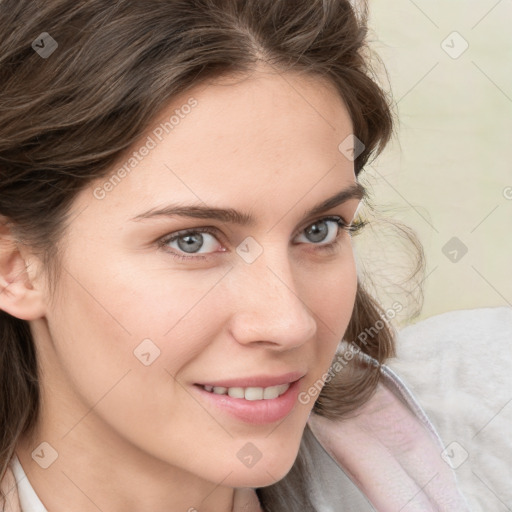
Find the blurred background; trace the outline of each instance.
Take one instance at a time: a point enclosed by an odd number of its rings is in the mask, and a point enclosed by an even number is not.
[[[427,266],[423,281],[424,307],[413,322],[451,310],[512,305],[512,0],[449,1],[429,0],[370,0],[371,47],[380,57],[388,73],[382,86],[391,87],[399,118],[396,136],[381,156],[367,168],[364,182],[369,185],[374,203],[388,215],[400,220],[415,230],[424,246]],[[392,261],[375,245],[374,256]],[[392,306],[393,296],[382,300],[385,308]],[[400,246],[400,239],[389,238],[387,244]],[[399,266],[392,263],[388,272],[400,273]]]

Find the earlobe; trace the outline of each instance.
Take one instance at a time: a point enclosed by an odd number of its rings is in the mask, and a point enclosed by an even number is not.
[[[29,259],[21,253],[19,247],[6,226],[2,225],[0,229],[0,309],[17,318],[24,320],[34,320],[43,317],[45,313],[45,306],[43,294],[38,283],[33,282],[35,273],[28,270],[31,266],[36,264],[36,258]]]

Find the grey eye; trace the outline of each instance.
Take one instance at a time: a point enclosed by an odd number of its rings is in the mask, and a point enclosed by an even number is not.
[[[202,252],[209,252],[213,251],[218,243],[213,235],[208,233],[194,232],[176,235],[176,236],[166,242],[166,245],[170,246],[170,247],[189,254],[193,254],[197,253],[206,245],[207,250]],[[212,241],[210,242],[211,250],[208,250],[208,236]],[[178,246],[171,246],[174,242]],[[205,243],[205,237],[207,238]]]
[[[315,222],[302,231],[306,237],[307,235],[307,241],[314,243],[324,242],[325,243],[329,243],[335,239],[338,231],[338,223],[334,220],[320,220]],[[325,239],[329,236],[329,231],[328,224],[330,223],[335,225],[336,229],[331,230],[332,234],[331,239]]]

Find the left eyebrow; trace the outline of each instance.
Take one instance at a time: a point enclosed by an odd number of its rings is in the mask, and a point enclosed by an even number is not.
[[[149,210],[134,217],[130,221],[138,221],[158,217],[172,217],[176,216],[203,219],[213,219],[225,223],[237,224],[243,226],[254,226],[255,222],[255,218],[250,214],[229,208],[222,208],[210,207],[202,205],[178,205],[174,204],[161,208]],[[335,207],[352,199],[363,199],[366,194],[366,190],[360,183],[356,182],[348,187],[340,191],[333,196],[323,201],[312,208],[304,212],[304,217],[313,216]]]

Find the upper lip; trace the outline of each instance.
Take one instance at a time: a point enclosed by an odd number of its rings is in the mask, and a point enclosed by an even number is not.
[[[196,384],[203,386],[224,387],[228,388],[239,387],[245,388],[246,387],[262,387],[262,388],[292,383],[304,376],[306,372],[302,371],[295,371],[279,375],[260,375],[238,378],[227,379],[215,381],[207,381]]]

